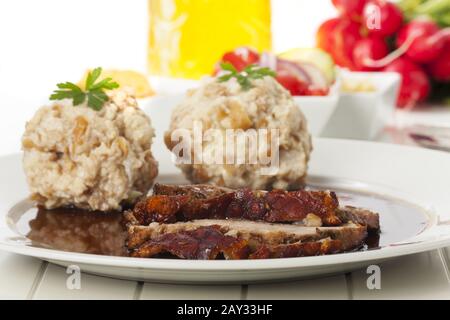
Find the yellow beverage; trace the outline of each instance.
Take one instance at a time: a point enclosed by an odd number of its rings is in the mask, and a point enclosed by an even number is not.
[[[150,75],[156,75],[183,78],[198,78],[213,71],[215,63],[220,60],[223,54],[240,46],[248,46],[259,51],[271,50],[270,11],[270,0],[148,0],[149,6],[150,26],[148,48],[148,63]]]

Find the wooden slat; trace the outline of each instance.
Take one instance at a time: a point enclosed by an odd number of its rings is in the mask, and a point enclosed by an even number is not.
[[[314,279],[274,284],[261,284],[249,285],[248,288],[247,299],[268,299],[272,300],[277,299],[298,299],[302,300],[313,299],[348,299],[346,280],[344,275]]]
[[[450,285],[447,271],[442,260],[442,255],[437,250],[429,252],[403,257],[380,264],[381,270],[381,290],[369,290],[366,284],[368,276],[365,270],[352,273],[352,294],[355,299],[450,299]]]
[[[81,289],[77,290],[69,290],[66,285],[66,282],[69,275],[66,273],[66,269],[52,264],[49,264],[43,275],[42,279],[35,292],[33,299],[133,299],[137,286],[137,282],[133,281],[117,280],[109,278],[86,274],[81,274]]]
[[[450,247],[443,249],[443,255],[446,262],[446,266],[449,276],[450,274]]]
[[[195,300],[200,299],[213,300],[218,299],[220,300],[241,299],[241,286],[238,285],[234,286],[226,286],[222,285],[218,286],[183,285],[164,284],[145,283],[140,298],[146,300],[161,300],[165,299],[184,300],[188,300],[190,299]]]
[[[42,264],[41,260],[8,253],[0,252],[0,299],[27,299],[35,281],[39,281],[41,274],[39,273]]]

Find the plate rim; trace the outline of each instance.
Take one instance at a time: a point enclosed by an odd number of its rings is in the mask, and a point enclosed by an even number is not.
[[[251,260],[190,260],[168,259],[148,259],[128,257],[119,257],[80,253],[20,245],[6,244],[0,241],[0,250],[23,255],[42,259],[47,261],[51,260],[55,261],[77,263],[99,266],[108,267],[154,270],[181,271],[185,272],[206,271],[216,272],[221,271],[231,272],[236,271],[275,271],[296,269],[309,267],[328,266],[336,264],[359,263],[394,258],[441,248],[450,245],[450,234],[440,240],[411,243],[395,246],[388,246],[380,249],[320,256]]]

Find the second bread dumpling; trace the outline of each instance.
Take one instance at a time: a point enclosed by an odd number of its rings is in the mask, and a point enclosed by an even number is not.
[[[177,166],[181,168],[187,179],[193,183],[207,183],[234,188],[270,189],[275,188],[286,189],[297,188],[303,184],[312,147],[310,135],[308,131],[306,119],[287,90],[271,77],[253,80],[251,88],[244,88],[234,79],[224,82],[219,82],[215,79],[208,79],[199,88],[189,91],[186,97],[174,110],[169,129],[165,135],[165,142],[168,148],[179,157],[180,153],[178,149],[180,130],[189,130],[191,134],[191,163],[178,162]],[[229,148],[230,134],[253,132],[257,137],[256,155],[252,154],[254,147],[247,139],[245,144],[240,144],[236,135],[233,147]],[[244,153],[245,163],[237,161],[239,152]],[[201,130],[202,138],[200,149],[198,138],[196,131]],[[204,159],[217,159],[217,154],[223,161],[208,162]],[[213,129],[213,138],[207,134]],[[261,170],[268,167],[274,167],[270,170]]]

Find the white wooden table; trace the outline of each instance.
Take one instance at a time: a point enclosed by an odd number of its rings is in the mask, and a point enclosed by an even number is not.
[[[65,269],[36,259],[5,253],[0,253],[0,299],[175,299],[179,300],[202,299],[266,299],[270,300],[283,299],[450,299],[450,248],[440,250],[404,257],[381,264],[381,290],[369,290],[366,285],[367,277],[365,270],[330,277],[272,284],[217,286],[171,285],[120,280],[85,274],[81,274],[81,289],[68,290],[66,286],[67,275]]]

